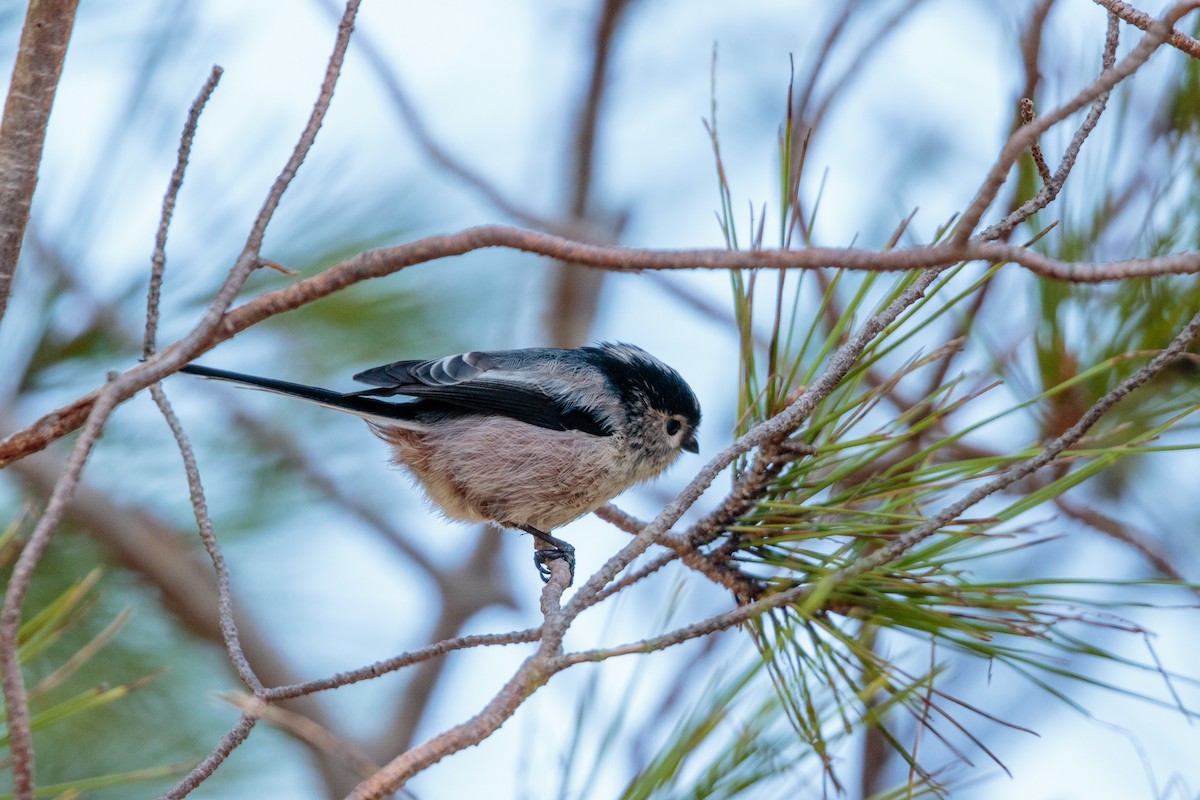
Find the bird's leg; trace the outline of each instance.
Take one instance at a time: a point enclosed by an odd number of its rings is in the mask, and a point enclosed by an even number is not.
[[[530,526],[514,526],[519,529],[532,535],[536,538],[535,547],[534,562],[537,569],[544,582],[549,582],[551,575],[551,571],[546,562],[554,560],[562,560],[566,562],[569,569],[568,587],[573,583],[575,566],[575,550],[572,545],[545,532]]]

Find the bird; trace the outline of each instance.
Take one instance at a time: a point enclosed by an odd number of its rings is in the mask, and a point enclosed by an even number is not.
[[[301,399],[363,418],[375,435],[391,446],[392,463],[407,471],[432,504],[448,518],[521,530],[535,537],[534,563],[544,582],[552,577],[548,561],[563,559],[569,567],[569,583],[574,580],[574,547],[549,532],[594,510],[632,486],[659,476],[685,451],[699,453],[697,434],[702,412],[695,392],[678,372],[639,347],[616,341],[569,349],[545,347],[460,353],[430,360],[402,360],[358,372],[352,379],[371,388],[343,392],[188,363],[179,371]]]

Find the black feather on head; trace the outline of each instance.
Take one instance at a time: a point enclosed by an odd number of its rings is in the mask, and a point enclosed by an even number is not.
[[[667,413],[683,415],[693,429],[699,425],[701,412],[698,399],[691,388],[679,373],[640,348],[631,344],[606,342],[581,349],[607,377],[613,389],[627,405],[640,399],[651,407]]]

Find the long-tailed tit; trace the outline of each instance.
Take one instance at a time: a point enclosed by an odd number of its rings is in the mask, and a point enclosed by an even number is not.
[[[360,372],[353,378],[373,388],[344,393],[191,364],[181,371],[304,399],[364,418],[375,434],[392,446],[393,462],[406,468],[436,506],[449,518],[524,530],[538,539],[534,562],[545,581],[549,579],[548,559],[565,559],[574,570],[574,548],[548,532],[595,509],[633,485],[659,475],[685,450],[698,453],[696,432],[701,416],[698,400],[686,381],[673,369],[634,345],[606,343],[575,349],[536,348],[488,352],[470,352],[427,361],[400,361]],[[407,397],[399,402],[382,398]]]

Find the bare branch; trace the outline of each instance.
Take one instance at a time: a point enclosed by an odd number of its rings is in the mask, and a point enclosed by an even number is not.
[[[1095,128],[1107,106],[1111,91],[1106,91],[1098,95],[1065,151],[1059,169],[1051,176],[1047,176],[1048,168],[1042,155],[1040,145],[1035,137],[1030,148],[1044,182],[1043,186],[1034,196],[1005,216],[1003,220],[981,232],[977,238],[987,241],[998,239],[1006,239],[1016,226],[1050,204],[1058,196],[1075,164],[1079,153],[1085,141]],[[1102,60],[1102,69],[1108,71],[1114,67],[1119,39],[1119,23],[1116,17],[1110,14],[1108,18],[1107,30]],[[1022,103],[1022,116],[1025,125],[1031,125],[1034,121],[1032,102],[1028,97],[1023,99],[1029,101],[1028,109]]]
[[[1005,182],[1012,166],[1024,151],[1028,148],[1047,130],[1106,93],[1138,70],[1160,46],[1172,27],[1182,16],[1200,5],[1196,0],[1175,4],[1162,18],[1151,25],[1148,32],[1137,45],[1121,62],[1106,70],[1091,84],[1066,103],[1018,130],[1009,138],[976,195],[961,216],[951,241],[955,245],[964,244],[970,239],[975,228]]]
[[[0,612],[0,657],[13,779],[13,794],[16,800],[32,800],[34,793],[34,756],[31,737],[29,711],[18,649],[19,630],[24,599],[34,572],[68,504],[90,454],[118,400],[118,392],[111,386],[102,391],[88,414],[85,426],[73,448],[40,519],[24,545],[14,567],[4,594],[3,608]]]
[[[217,579],[219,621],[223,638],[231,662],[247,687],[258,697],[264,692],[264,687],[245,657],[233,612],[232,589],[228,569],[213,529],[193,449],[160,384],[155,384],[149,389],[175,439],[184,464],[191,502],[201,538],[212,562]]]
[[[159,800],[180,800],[188,795],[207,779],[240,744],[245,741],[258,720],[258,715],[244,711],[237,724],[223,736],[211,753],[174,787],[169,791],[161,796]]]
[[[1120,0],[1092,0],[1119,18],[1145,31],[1149,31],[1154,22],[1154,17],[1139,10]],[[1176,31],[1171,31],[1164,42],[1193,58],[1200,59],[1200,41],[1192,37]]]
[[[266,699],[273,701],[301,696],[337,688],[377,677],[429,659],[436,658],[451,652],[477,647],[535,642],[541,637],[542,627],[499,634],[475,634],[437,642],[415,651],[390,658],[359,669],[337,674],[328,678],[287,686],[282,686],[269,689],[265,692]]]
[[[531,696],[562,668],[560,655],[562,636],[569,618],[560,605],[561,596],[567,585],[569,569],[561,559],[550,563],[551,577],[542,592],[541,605],[544,618],[538,651],[526,659],[507,683],[478,714],[398,756],[369,778],[365,780],[348,796],[348,800],[376,800],[399,790],[409,778],[447,756],[478,743],[492,734]]]
[[[214,65],[208,78],[190,108],[181,137],[176,164],[164,196],[160,222],[152,258],[152,270],[148,290],[146,323],[143,346],[143,358],[150,357],[155,351],[162,280],[165,268],[167,236],[177,197],[183,182],[192,144],[202,111],[220,79],[223,71],[219,66]]]
[[[1075,283],[1098,283],[1171,274],[1194,274],[1200,271],[1200,253],[1191,252],[1123,261],[1091,263],[1059,261],[1026,248],[995,242],[970,241],[961,246],[945,245],[876,251],[851,248],[807,248],[799,250],[761,250],[734,252],[723,250],[654,250],[594,245],[507,226],[479,226],[456,233],[432,236],[395,247],[364,252],[317,275],[259,297],[225,314],[217,327],[200,340],[191,335],[123,374],[117,384],[122,400],[171,373],[198,354],[272,316],[289,311],[362,281],[387,275],[414,265],[490,247],[507,247],[602,269],[629,272],[651,269],[810,269],[828,267],[874,272],[903,271],[943,267],[963,261],[977,260],[992,263],[1014,262],[1043,277]],[[26,428],[0,440],[0,468],[37,450],[81,426],[97,395],[97,389],[69,405],[48,414]]]
[[[297,173],[313,144],[331,102],[348,46],[361,0],[347,0],[344,12],[339,23],[333,51],[329,59],[324,78],[308,121],[291,155],[274,182],[252,226],[243,249],[213,301],[195,328],[179,343],[182,349],[187,350],[200,345],[220,323],[222,316],[235,299],[252,270],[259,266],[261,246],[267,228],[284,193]]]
[[[1049,183],[1054,179],[1045,158],[1039,142],[1035,141],[1031,148],[1031,154],[1036,168],[1044,183]],[[1019,109],[1022,125],[1033,123],[1035,116],[1033,100],[1028,96],[1020,98]]]
[[[4,315],[11,291],[38,176],[47,126],[73,26],[78,0],[31,0],[27,9],[0,128],[0,320]]]
[[[297,172],[313,143],[332,98],[361,0],[348,0],[322,86],[308,122],[291,156],[272,186],[248,236],[246,244],[214,300],[193,330],[173,347],[174,351],[168,359],[141,365],[115,381],[111,391],[120,393],[118,403],[171,373],[201,352],[250,273],[261,262],[259,253],[265,231],[284,192]],[[39,450],[49,441],[81,426],[98,394],[93,392],[80,401],[51,413],[34,424],[40,431],[30,440],[25,432],[18,432],[0,444],[0,449],[15,457]],[[14,460],[0,458],[0,468]],[[40,439],[49,433],[52,439]]]
[[[1063,262],[1018,246],[972,241],[961,247],[937,246],[878,251],[861,249],[812,247],[798,250],[657,250],[595,245],[510,227],[489,225],[466,229],[456,234],[436,235],[398,246],[365,252],[312,277],[261,296],[229,312],[209,343],[215,344],[267,318],[294,309],[360,281],[381,277],[420,263],[492,247],[506,247],[601,269],[624,272],[635,272],[648,269],[812,269],[830,267],[871,272],[892,272],[944,267],[963,261],[979,260],[991,263],[1014,262],[1041,276],[1076,283],[1096,283],[1167,274],[1192,274],[1200,271],[1200,253],[1183,253],[1158,257],[1099,263]]]

